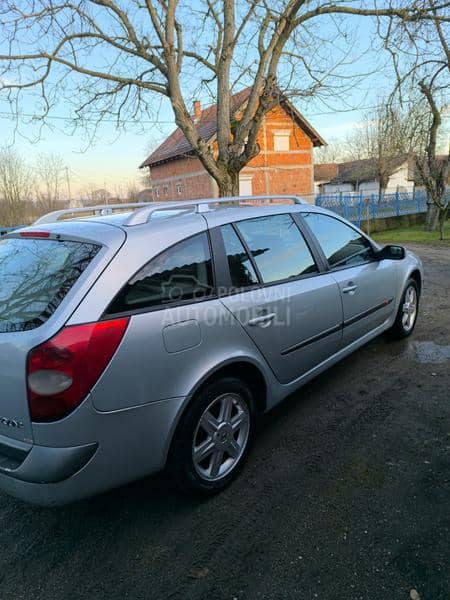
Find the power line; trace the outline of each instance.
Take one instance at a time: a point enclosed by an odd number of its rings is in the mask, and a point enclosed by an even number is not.
[[[0,116],[12,119],[29,118],[36,120],[45,120],[49,119],[52,120],[73,121],[75,117],[67,117],[55,115],[51,115],[39,116],[27,113],[21,113],[1,112],[0,110]],[[110,123],[117,124],[134,123],[138,124],[141,123],[157,125],[158,124],[174,124],[174,121],[156,120],[158,121],[141,120],[111,119],[100,119],[101,123]],[[82,121],[97,123],[98,121],[94,119],[89,119],[83,118]]]
[[[151,125],[166,124],[175,125],[174,121],[162,120],[150,120],[110,119],[102,119],[98,120],[90,118],[83,118],[82,121],[92,123],[99,123],[97,122],[116,124],[147,124]],[[3,117],[13,119],[28,118],[36,120],[48,120],[74,121],[73,117],[67,117],[55,115],[46,115],[45,117],[41,117],[27,113],[19,113],[1,112],[0,110],[0,116]],[[374,105],[372,106],[364,106],[338,110],[332,110],[313,113],[306,113],[308,118],[322,116],[333,115],[343,113],[348,113],[366,110],[374,110],[382,107],[384,105]]]

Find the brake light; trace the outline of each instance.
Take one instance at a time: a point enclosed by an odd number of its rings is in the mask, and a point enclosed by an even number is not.
[[[27,366],[28,399],[31,418],[34,421],[54,421],[66,416],[80,404],[96,383],[110,361],[125,333],[129,319],[122,318],[100,322],[66,327],[49,340],[33,349],[28,355]]]
[[[50,236],[50,232],[46,231],[22,231],[24,232],[19,232],[20,237],[27,238],[49,238]]]

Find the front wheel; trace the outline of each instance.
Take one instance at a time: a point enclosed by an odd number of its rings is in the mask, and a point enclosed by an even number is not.
[[[233,377],[224,377],[209,384],[193,399],[182,418],[175,433],[168,459],[168,471],[175,483],[182,491],[199,495],[210,495],[220,492],[236,477],[243,465],[248,453],[253,432],[254,404],[251,392],[243,382]]]
[[[419,293],[417,284],[414,279],[409,279],[403,292],[395,322],[390,331],[392,338],[401,339],[410,335],[414,329],[418,315],[419,301]]]

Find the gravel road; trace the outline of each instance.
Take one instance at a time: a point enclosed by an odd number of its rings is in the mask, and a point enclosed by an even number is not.
[[[450,248],[411,246],[424,260],[426,279],[419,323],[410,341],[390,342],[383,336],[316,379],[263,419],[247,466],[238,481],[221,496],[199,503],[174,494],[162,477],[148,479],[68,507],[49,509],[30,506],[0,494],[0,600],[105,599],[205,599],[394,600],[399,599],[450,600]]]

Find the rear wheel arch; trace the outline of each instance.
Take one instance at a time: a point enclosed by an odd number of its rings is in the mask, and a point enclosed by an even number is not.
[[[234,377],[245,383],[249,388],[253,395],[257,412],[261,413],[266,410],[267,402],[267,384],[264,376],[260,368],[253,363],[247,360],[236,360],[218,366],[207,374],[191,392],[189,395],[189,400],[183,410],[183,414],[188,407],[192,398],[213,381],[227,377]]]
[[[178,489],[191,495],[211,496],[223,490],[236,478],[246,461],[254,434],[255,413],[253,393],[245,382],[234,375],[223,375],[223,369],[220,374],[205,381],[205,387],[200,387],[190,400],[181,416],[173,436],[166,464],[167,473]]]
[[[167,461],[174,437],[180,424],[185,416],[191,405],[193,400],[202,390],[213,382],[220,379],[228,377],[233,377],[237,378],[246,384],[252,394],[257,414],[262,414],[267,409],[267,383],[262,371],[259,367],[249,360],[241,359],[237,359],[226,363],[218,365],[206,374],[191,391],[186,398],[174,422],[170,436],[168,436],[165,452],[165,461]]]

